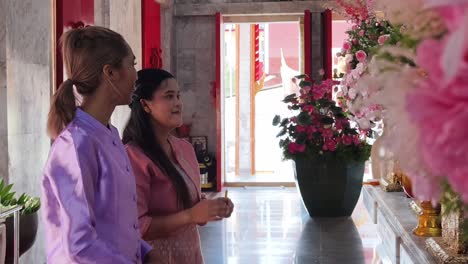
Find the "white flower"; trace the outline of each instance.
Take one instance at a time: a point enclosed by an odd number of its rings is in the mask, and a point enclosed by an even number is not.
[[[357,93],[356,89],[352,88],[350,88],[348,92],[348,94],[351,99],[355,99],[357,94]]]

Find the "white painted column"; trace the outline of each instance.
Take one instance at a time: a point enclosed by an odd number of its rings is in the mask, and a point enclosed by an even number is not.
[[[250,140],[251,142],[250,127],[250,96],[251,82],[250,78],[251,74],[251,59],[250,52],[251,54],[250,34],[251,36],[250,28],[250,24],[240,24],[240,43],[239,72],[240,70],[239,80],[239,122],[239,176],[247,176],[251,174],[251,147]]]

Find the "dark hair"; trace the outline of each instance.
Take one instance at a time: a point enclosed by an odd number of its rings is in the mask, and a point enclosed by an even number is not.
[[[175,78],[172,74],[161,69],[143,69],[138,72],[138,78],[136,82],[136,88],[132,97],[132,103],[130,104],[131,112],[130,118],[123,132],[123,143],[135,145],[142,149],[145,154],[161,169],[168,175],[177,193],[178,201],[182,205],[184,209],[190,208],[191,204],[187,185],[183,177],[174,166],[160,144],[157,140],[151,120],[151,115],[145,111],[139,99],[152,100],[155,91],[159,89],[169,79]]]
[[[121,67],[122,61],[129,53],[129,46],[121,35],[109,29],[96,26],[90,26],[81,28],[71,29],[63,34],[60,41],[62,48],[63,61],[68,79],[63,82],[53,96],[50,109],[48,116],[47,127],[48,133],[51,138],[55,139],[74,117],[76,110],[76,99],[74,93],[73,86],[75,86],[77,92],[83,96],[92,95],[101,82],[101,76],[102,70],[105,65],[110,65],[117,68]]]

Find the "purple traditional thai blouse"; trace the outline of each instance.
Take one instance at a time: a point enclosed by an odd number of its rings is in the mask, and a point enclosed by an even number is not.
[[[116,128],[112,126],[108,128],[83,111],[78,108],[75,118],[57,138],[52,146],[44,171],[42,185],[43,205],[42,210],[46,237],[47,263],[51,264],[60,263],[97,263],[101,264],[140,263],[144,255],[150,250],[150,246],[140,239],[138,224],[136,186],[132,168],[124,147],[121,142]]]

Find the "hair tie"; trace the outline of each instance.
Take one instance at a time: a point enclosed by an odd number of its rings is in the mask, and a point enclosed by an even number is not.
[[[64,84],[69,84],[74,85],[75,83],[76,82],[71,79],[68,79],[64,81]]]

